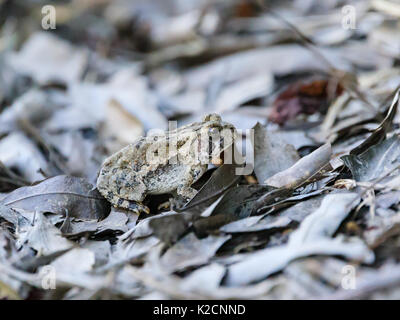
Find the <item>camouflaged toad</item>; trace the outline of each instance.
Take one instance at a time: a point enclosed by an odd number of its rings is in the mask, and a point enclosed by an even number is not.
[[[113,206],[127,209],[137,213],[144,212],[148,213],[149,209],[141,203],[148,194],[160,194],[169,193],[187,200],[192,198],[197,192],[190,186],[204,174],[211,159],[219,156],[221,152],[230,147],[236,137],[236,131],[233,125],[222,121],[220,116],[216,114],[209,114],[204,117],[202,122],[196,122],[168,132],[161,135],[152,135],[143,137],[114,154],[104,161],[97,180],[97,189]]]

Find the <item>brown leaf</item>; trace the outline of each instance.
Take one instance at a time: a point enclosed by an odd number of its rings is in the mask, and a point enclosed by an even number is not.
[[[325,79],[320,80],[315,80],[310,82],[300,81],[292,84],[275,98],[273,109],[270,115],[269,119],[274,122],[281,125],[285,124],[289,120],[293,119],[300,114],[307,114],[309,115],[318,112],[325,113],[328,106],[328,102],[333,98],[340,95],[343,91],[343,88],[339,85],[332,86],[333,83]]]

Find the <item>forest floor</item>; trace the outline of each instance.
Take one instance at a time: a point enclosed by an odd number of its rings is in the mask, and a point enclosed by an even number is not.
[[[0,298],[9,299],[400,299],[400,116],[398,112],[400,81],[400,2],[385,0],[358,1],[166,0],[116,0],[54,1],[0,0]],[[178,128],[195,123],[193,143],[210,122],[201,122],[205,114],[219,114],[225,126],[235,126],[238,135],[230,150],[243,155],[229,162],[227,155],[208,165],[203,175],[174,164],[151,167],[137,151],[127,154],[128,169],[115,160],[110,161],[114,185],[97,183],[105,159],[147,134],[150,147],[155,145],[154,130],[169,130],[176,120]],[[143,203],[151,213],[138,213],[109,204],[123,204],[123,195],[131,197],[150,179],[160,180],[152,193],[147,189]],[[195,196],[183,200],[165,188],[182,179],[194,179]],[[182,129],[172,135],[183,144]]]

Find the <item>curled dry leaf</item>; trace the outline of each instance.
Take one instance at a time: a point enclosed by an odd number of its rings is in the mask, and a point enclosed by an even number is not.
[[[378,144],[371,147],[366,151],[360,155],[351,155],[343,156],[342,159],[346,165],[351,171],[355,180],[361,182],[370,181],[381,177],[389,173],[395,169],[400,165],[400,138],[396,135],[388,139],[383,141]]]
[[[304,157],[297,161],[294,165],[287,169],[274,175],[266,180],[264,183],[268,185],[273,186],[279,188],[285,188],[289,189],[298,187],[322,169],[329,163],[332,152],[330,143],[327,143],[317,149],[308,155]]]
[[[237,182],[240,177],[239,175],[236,175],[236,170],[238,166],[234,164],[224,164],[216,169],[213,173],[209,179],[198,192],[190,201],[186,206],[175,211],[181,212],[185,211],[197,215],[203,212],[203,210],[216,200],[219,196],[225,192]]]
[[[353,155],[357,155],[361,154],[365,151],[370,147],[376,144],[385,139],[386,134],[392,125],[393,120],[397,112],[398,106],[400,102],[399,97],[400,99],[400,88],[395,93],[393,100],[387,112],[386,116],[380,124],[371,134],[368,138],[350,152]]]

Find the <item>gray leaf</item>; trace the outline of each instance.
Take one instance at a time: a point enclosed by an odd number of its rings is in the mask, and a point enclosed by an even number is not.
[[[300,158],[295,148],[284,140],[277,134],[266,130],[259,122],[254,128],[254,143],[255,161],[254,170],[259,182],[262,182],[277,173],[287,169],[297,162]]]
[[[105,199],[101,197],[97,190],[93,190],[93,186],[84,179],[62,175],[47,179],[34,186],[22,187],[8,194],[2,201],[4,205],[10,208],[19,208],[32,211],[47,212],[75,217],[87,219],[98,219],[103,218],[109,213],[109,205]]]
[[[162,257],[161,260],[162,265],[170,272],[181,270],[190,267],[201,265],[207,263],[214,255],[221,245],[227,241],[231,236],[219,236],[221,237],[212,236],[199,240],[193,233],[189,233],[168,250]]]
[[[396,135],[388,139],[383,141],[376,145],[371,147],[366,151],[360,155],[351,155],[343,156],[342,159],[346,165],[351,171],[355,180],[364,182],[376,179],[396,168],[400,163],[400,138]]]

